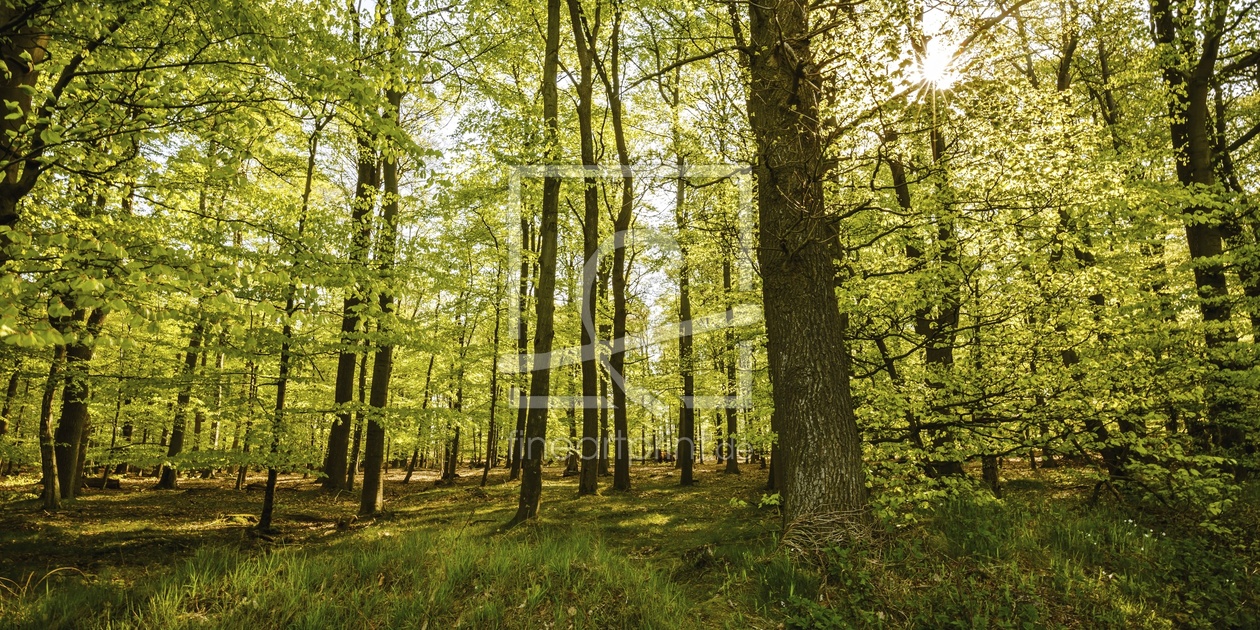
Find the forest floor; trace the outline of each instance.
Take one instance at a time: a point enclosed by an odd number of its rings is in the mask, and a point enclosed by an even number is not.
[[[775,550],[781,523],[774,506],[763,506],[765,471],[750,465],[734,477],[709,464],[698,467],[699,484],[680,489],[672,466],[634,466],[633,491],[577,498],[576,479],[547,468],[541,517],[534,523],[502,531],[515,509],[518,486],[496,469],[483,490],[479,470],[463,469],[455,486],[437,487],[435,471],[419,470],[408,485],[398,469],[387,474],[385,516],[356,521],[357,495],[321,491],[313,477],[282,475],[277,498],[275,536],[258,536],[252,531],[263,493],[233,490],[234,478],[182,479],[178,491],[152,491],[153,478],[125,478],[121,490],[91,490],[53,515],[39,510],[33,476],[0,479],[0,628],[101,627],[321,628],[326,627],[507,628],[706,627],[749,628],[808,627],[1260,627],[1260,491],[1251,486],[1222,523],[1229,531],[1210,533],[1170,512],[1158,514],[1115,503],[1089,506],[1090,485],[1081,470],[1006,471],[1006,496],[1000,502],[975,491],[916,511],[914,519],[880,528],[869,541],[829,552],[823,568],[807,567]]]

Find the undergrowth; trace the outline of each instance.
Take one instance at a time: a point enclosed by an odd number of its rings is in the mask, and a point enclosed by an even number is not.
[[[871,539],[828,550],[822,566],[795,561],[777,548],[774,506],[757,508],[758,485],[754,480],[719,482],[681,491],[664,478],[642,483],[634,494],[580,499],[556,495],[540,521],[504,532],[497,530],[510,513],[510,484],[471,497],[464,489],[425,492],[411,513],[306,544],[204,546],[172,566],[151,565],[138,572],[103,568],[94,573],[66,569],[0,583],[0,626],[8,628],[455,628],[1260,628],[1260,557],[1255,518],[1260,509],[1260,495],[1254,486],[1237,502],[1225,533],[1205,531],[1171,513],[1148,513],[1129,505],[1089,505],[1081,494],[1065,494],[1028,479],[1011,484],[1005,500],[966,491],[893,525],[879,526]],[[467,516],[470,501],[482,507],[475,520]]]

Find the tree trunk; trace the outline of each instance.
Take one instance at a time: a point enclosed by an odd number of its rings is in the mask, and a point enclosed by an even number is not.
[[[611,278],[613,298],[612,345],[608,365],[612,390],[613,428],[614,490],[625,491],[630,490],[630,450],[624,373],[627,312],[626,287],[629,273],[626,254],[627,236],[633,215],[634,193],[630,156],[624,132],[620,58],[621,5],[615,3],[610,39],[610,59],[607,69],[602,64],[597,68],[606,90],[619,165],[622,169],[621,196],[619,211],[614,220],[614,246]]]
[[[3,406],[0,410],[0,436],[7,434],[12,416],[12,411],[13,401],[16,399],[19,387],[21,374],[21,357],[15,363],[14,368],[7,382]]]
[[[530,389],[530,406],[528,411],[522,458],[522,481],[517,513],[509,524],[514,525],[537,516],[542,487],[542,461],[549,411],[545,403],[550,388],[551,356],[554,333],[554,299],[557,257],[557,229],[560,181],[554,177],[544,177],[539,256],[539,271],[536,289],[536,329],[533,354],[534,360]],[[560,32],[560,0],[548,0],[546,38],[542,87],[543,112],[548,162],[554,162],[558,157],[556,143],[558,139],[558,94],[556,82],[559,62]]]
[[[167,453],[167,462],[162,465],[160,478],[155,488],[160,489],[175,489],[177,485],[178,471],[169,461],[182,453],[183,448],[187,408],[191,399],[194,375],[204,332],[204,323],[199,320],[192,329],[183,364],[181,378],[182,382],[180,391],[177,396],[174,415]]]
[[[851,400],[845,330],[834,290],[834,262],[838,255],[833,223],[826,217],[822,181],[824,173],[819,125],[818,86],[823,83],[812,58],[808,6],[803,0],[770,0],[750,5],[751,42],[749,115],[759,151],[756,166],[760,228],[759,260],[763,279],[763,295],[779,449],[774,465],[783,470],[784,520],[790,527],[812,530],[826,538],[843,533],[842,522],[864,518],[867,497],[860,439]]]
[[[67,350],[65,345],[56,345],[52,358],[41,401],[39,432],[43,487],[41,496],[43,509],[51,511],[61,509],[61,497],[59,489],[58,467],[54,445],[54,438],[52,426],[52,409],[56,391],[61,382]]]
[[[423,413],[427,409],[430,397],[431,378],[436,357],[436,354],[431,354],[426,373],[424,392],[421,409]],[[408,484],[412,476],[418,460],[420,448],[419,442],[414,450],[403,483]],[[422,412],[421,417],[421,425],[417,432],[418,442],[423,434],[424,424],[427,420]]]
[[[496,416],[499,392],[498,375],[499,377],[498,361],[501,337],[501,320],[502,308],[496,304],[492,347],[493,345],[490,385],[491,395],[485,457],[482,475],[481,487],[486,485],[490,469],[494,464],[497,453],[498,432],[496,422]],[[503,290],[503,270],[501,262],[496,277],[496,289],[501,297]]]
[[[374,358],[370,399],[371,414],[368,416],[364,448],[365,466],[359,511],[360,515],[371,515],[379,513],[383,507],[383,471],[385,464],[385,450],[386,434],[383,422],[392,372],[392,360],[393,344],[386,338],[379,344]],[[394,297],[392,291],[394,260],[397,236],[397,217],[400,204],[397,157],[389,156],[383,166],[384,194],[380,237],[378,243],[379,259],[386,286],[379,295],[379,308],[383,319],[378,331],[386,337],[391,333],[385,324],[394,312]],[[392,88],[386,93],[391,119],[398,122],[403,93]],[[400,29],[401,10],[395,0],[395,28]]]
[[[4,24],[5,36],[0,43],[0,57],[4,61],[6,73],[0,84],[0,97],[6,102],[16,102],[21,115],[0,120],[0,162],[6,165],[0,185],[0,268],[11,259],[8,250],[11,241],[7,231],[15,228],[19,219],[18,202],[31,190],[38,175],[32,164],[27,166],[32,172],[24,172],[23,165],[28,158],[35,159],[39,155],[30,155],[25,144],[23,127],[29,124],[29,115],[32,111],[32,93],[47,55],[49,36],[36,27],[37,20],[43,19],[38,2],[8,2],[0,10],[0,24]]]
[[[518,295],[518,317],[517,340],[518,370],[518,406],[515,429],[513,433],[510,455],[510,465],[509,480],[517,480],[520,474],[522,448],[528,410],[528,391],[529,383],[527,347],[528,341],[526,314],[528,298],[530,264],[526,256],[521,255]],[[528,218],[522,217],[521,228],[522,250],[534,251],[532,223]]]
[[[727,328],[725,332],[726,350],[725,368],[726,372],[726,401],[725,410],[726,428],[725,432],[726,448],[723,454],[726,464],[724,474],[739,474],[737,439],[738,429],[738,410],[736,404],[738,393],[738,387],[736,370],[738,357],[733,326],[734,314],[732,291],[732,266],[729,251],[723,259],[723,286],[725,295]]]
[[[1209,102],[1226,18],[1223,6],[1213,9],[1214,24],[1204,26],[1214,30],[1215,34],[1191,48],[1203,51],[1197,59],[1186,59],[1167,54],[1163,75],[1169,90],[1168,106],[1172,144],[1176,158],[1176,171],[1179,182],[1194,193],[1195,200],[1213,189],[1217,183],[1213,165]],[[1211,203],[1195,201],[1184,208],[1186,238],[1199,299],[1198,305],[1205,327],[1204,334],[1211,361],[1228,370],[1228,359],[1222,356],[1222,348],[1237,341],[1230,324],[1231,306],[1228,294],[1222,230]],[[1152,11],[1155,42],[1172,50],[1184,50],[1183,40],[1198,33],[1187,33],[1172,9],[1170,0],[1152,0]],[[1218,446],[1231,448],[1243,439],[1242,431],[1222,417],[1227,411],[1219,396],[1208,395],[1214,401],[1209,410],[1210,433]],[[1208,383],[1212,390],[1219,389],[1219,384]]]
[[[675,214],[679,245],[679,274],[678,278],[679,300],[679,336],[678,340],[679,362],[679,372],[682,383],[682,394],[679,407],[679,436],[677,446],[677,460],[680,471],[680,485],[690,485],[694,483],[695,435],[695,412],[693,404],[695,391],[693,345],[691,320],[690,283],[690,271],[688,261],[688,252],[683,233],[687,223],[684,207],[685,202],[684,163],[680,148],[676,147],[676,165],[678,172],[675,200]],[[676,146],[680,140],[675,133]]]
[[[338,358],[334,392],[334,402],[338,411],[328,434],[328,452],[324,466],[325,477],[322,485],[328,489],[351,489],[353,476],[347,469],[347,449],[349,444],[352,413],[347,407],[353,399],[358,342],[361,327],[359,312],[364,300],[366,282],[359,280],[354,288],[348,290],[344,299],[341,329],[341,349]],[[378,188],[378,163],[376,153],[365,134],[360,133],[359,152],[355,193],[351,211],[351,223],[358,228],[354,234],[350,252],[351,268],[358,269],[365,268],[369,245],[371,226],[370,219]]]
[[[596,363],[596,310],[595,305],[598,262],[596,258],[599,238],[599,217],[597,183],[594,177],[585,177],[584,182],[583,250],[581,310],[582,433],[580,444],[581,466],[578,492],[579,496],[597,493],[599,428],[599,407],[594,403],[598,394],[598,371]],[[567,0],[579,62],[578,102],[577,106],[582,164],[587,167],[596,167],[592,121],[592,52],[588,46],[586,32],[586,19],[582,12],[580,0]]]
[[[359,354],[358,381],[358,398],[359,408],[355,413],[355,427],[352,446],[350,451],[346,477],[346,490],[353,490],[354,482],[360,459],[360,450],[364,421],[364,412],[363,408],[366,402],[366,395],[367,353],[363,352]]]
[[[278,469],[275,459],[278,454],[284,425],[284,416],[287,390],[292,360],[293,321],[297,312],[297,285],[291,281],[287,288],[277,380],[277,390],[274,411],[270,451],[272,460],[269,465],[261,517],[257,526],[261,530],[269,530],[272,524]],[[308,152],[300,211],[291,262],[291,274],[297,276],[299,245],[303,240],[308,213],[318,152],[320,134],[330,118],[317,118],[308,143]]]
[[[81,317],[73,317],[73,322],[59,327],[63,332],[70,332],[70,326],[74,327],[78,336],[73,343],[67,344],[61,416],[56,428],[55,441],[56,460],[60,463],[58,470],[60,495],[64,499],[71,499],[77,496],[80,480],[77,462],[81,459],[81,451],[87,447],[84,443],[88,417],[88,402],[90,395],[90,363],[93,357],[95,339],[99,334],[107,313],[103,308],[92,309],[85,322]],[[78,322],[84,322],[81,328]]]

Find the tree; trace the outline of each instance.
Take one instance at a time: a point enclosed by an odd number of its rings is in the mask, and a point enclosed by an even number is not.
[[[820,77],[810,46],[811,21],[809,4],[796,0],[778,0],[750,6],[750,94],[747,112],[758,144],[757,177],[760,227],[758,254],[761,269],[770,367],[782,467],[785,523],[807,531],[819,527],[825,537],[841,533],[833,530],[861,517],[867,498],[861,447],[849,386],[849,366],[843,326],[835,293],[836,227],[825,211],[822,181],[825,171],[818,113]]]
[[[540,222],[539,272],[535,289],[535,335],[533,349],[534,362],[530,380],[529,406],[523,443],[521,487],[517,511],[509,525],[515,525],[536,517],[541,500],[542,482],[542,462],[549,410],[545,402],[549,394],[551,374],[551,355],[554,333],[554,299],[556,276],[560,182],[557,177],[544,177]],[[556,82],[559,59],[560,35],[560,0],[548,0],[547,7],[545,51],[541,90],[547,153],[553,163],[558,149],[558,95]]]

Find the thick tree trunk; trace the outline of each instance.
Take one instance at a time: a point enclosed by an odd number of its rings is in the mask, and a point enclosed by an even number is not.
[[[522,481],[517,513],[511,521],[512,525],[536,517],[541,499],[542,483],[542,462],[549,410],[545,403],[550,388],[551,356],[554,333],[554,302],[557,256],[557,229],[560,181],[554,177],[544,177],[539,256],[539,270],[536,288],[536,329],[534,345],[534,361],[530,389],[530,406],[528,411],[522,458]],[[558,123],[558,95],[556,81],[559,62],[560,32],[560,0],[548,0],[546,36],[542,87],[543,115],[549,163],[557,159]]]
[[[774,465],[783,469],[784,518],[787,525],[830,537],[844,521],[864,519],[867,497],[860,439],[851,400],[845,331],[834,290],[834,262],[839,254],[831,220],[826,217],[822,181],[824,175],[818,106],[820,78],[809,45],[810,28],[808,4],[801,0],[770,0],[750,5],[751,44],[749,116],[758,147],[756,166],[760,228],[759,259],[762,273],[764,306],[779,448]]]
[[[181,377],[181,387],[177,397],[167,453],[168,461],[162,465],[160,478],[155,487],[159,489],[175,489],[177,485],[178,470],[170,464],[170,459],[180,455],[183,449],[187,409],[192,395],[193,379],[204,334],[204,322],[198,321],[193,327],[183,363]]]
[[[36,20],[43,17],[39,8],[44,3],[33,0],[20,0],[0,6],[0,24],[4,24],[5,36],[0,43],[0,57],[5,65],[5,76],[0,82],[0,99],[17,104],[21,115],[0,120],[0,162],[6,166],[0,186],[0,228],[15,229],[19,218],[18,203],[33,187],[36,171],[24,172],[23,163],[39,155],[28,155],[28,149],[23,141],[23,127],[29,123],[28,115],[32,112],[32,93],[47,55],[49,36],[36,27]],[[11,241],[6,229],[0,229],[0,268],[10,260],[9,246]]]
[[[367,419],[364,447],[365,466],[360,501],[360,515],[378,514],[383,509],[383,475],[386,464],[386,434],[383,421],[392,373],[393,344],[385,338],[379,345],[374,357],[371,389],[369,403],[371,412]],[[392,288],[397,236],[397,217],[400,204],[397,157],[387,157],[383,166],[384,197],[382,202],[381,225],[378,247],[381,270],[385,280],[385,288],[380,292],[378,300],[383,323],[378,326],[380,334],[388,336],[389,331],[385,324],[395,309]],[[391,87],[386,96],[390,115],[394,121],[399,121],[403,93]],[[395,0],[394,9],[395,29],[401,29],[399,22],[402,18],[399,2]]]
[[[1210,126],[1210,92],[1214,81],[1227,12],[1222,5],[1212,9],[1213,23],[1204,27],[1215,30],[1215,35],[1198,42],[1191,50],[1202,50],[1196,58],[1189,59],[1166,56],[1163,76],[1169,90],[1169,115],[1172,144],[1176,158],[1176,171],[1179,182],[1200,197],[1216,186]],[[1238,340],[1230,324],[1231,306],[1227,284],[1222,225],[1211,203],[1194,202],[1184,208],[1186,238],[1199,299],[1198,305],[1204,325],[1205,341],[1213,362],[1223,369],[1232,369],[1221,349]],[[1174,11],[1169,0],[1152,0],[1152,12],[1155,42],[1172,50],[1184,50],[1183,39],[1198,35],[1188,31]],[[1242,442],[1243,432],[1228,417],[1231,405],[1224,403],[1218,390],[1209,411],[1209,433],[1218,446],[1230,448]],[[1220,390],[1219,382],[1211,389]]]

